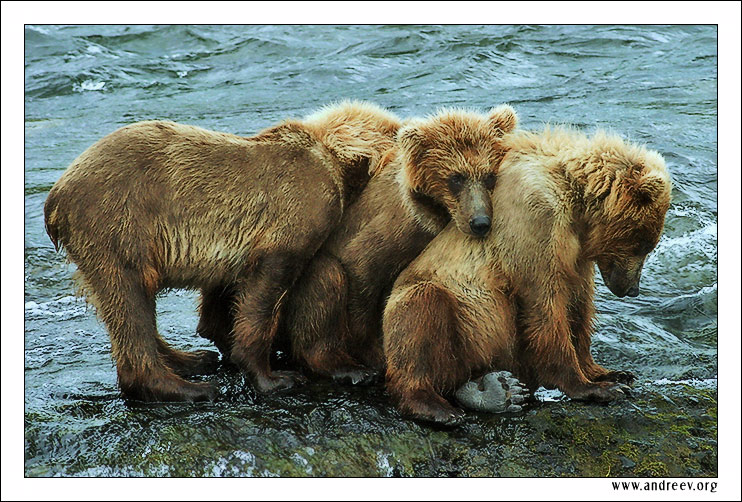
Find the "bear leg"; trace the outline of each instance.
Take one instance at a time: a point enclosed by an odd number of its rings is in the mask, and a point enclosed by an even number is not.
[[[588,297],[575,299],[570,306],[570,326],[572,334],[571,340],[581,369],[588,380],[596,382],[615,382],[630,386],[636,378],[633,373],[626,371],[611,371],[596,363],[591,355],[592,320],[595,314],[595,310],[591,299]],[[585,291],[592,291],[586,287]]]
[[[292,289],[290,301],[286,308],[286,326],[291,338],[291,350],[293,358],[313,374],[331,378],[342,383],[361,384],[370,383],[376,375],[374,371],[366,368],[352,357],[345,348],[351,337],[348,331],[347,312],[347,278],[342,265],[338,259],[328,254],[318,253],[312,260]]]
[[[596,382],[590,379],[583,371],[582,365],[588,361],[589,351],[589,331],[580,330],[586,325],[580,323],[578,331],[572,331],[576,328],[575,319],[569,310],[570,294],[558,281],[534,297],[537,301],[525,300],[520,308],[523,343],[520,358],[523,362],[522,366],[529,369],[538,384],[548,388],[556,387],[573,399],[604,402],[626,398],[629,388],[624,384],[607,381]],[[586,365],[589,370],[598,366],[594,363]],[[527,381],[533,385],[534,378]],[[583,316],[586,321],[590,317]]]
[[[108,329],[111,341],[113,358],[116,362],[119,386],[126,397],[146,401],[196,401],[213,400],[218,392],[212,384],[188,382],[176,374],[168,365],[158,348],[168,345],[158,336],[156,324],[155,298],[153,293],[148,292],[140,275],[131,269],[122,267],[111,270],[88,272],[80,269],[85,283],[85,290],[91,292],[99,314]]]
[[[157,339],[158,351],[167,366],[173,370],[178,375],[182,377],[211,374],[215,373],[219,365],[220,358],[218,353],[213,351],[203,350],[188,352],[178,350],[169,345],[166,341],[159,337]]]
[[[235,292],[233,286],[220,286],[214,288],[202,289],[199,310],[200,316],[197,331],[199,335],[213,342],[222,354],[225,360],[229,361],[232,343],[232,332],[234,324],[233,310],[235,302]]]
[[[234,336],[231,351],[231,361],[249,376],[258,391],[264,393],[291,388],[306,381],[300,373],[292,371],[271,371],[270,357],[276,335],[284,300],[301,268],[295,257],[278,254],[264,256],[249,275],[239,284],[235,308]]]
[[[416,419],[443,424],[455,425],[461,421],[463,412],[449,403],[441,394],[442,389],[453,389],[466,380],[471,368],[467,367],[465,355],[458,352],[462,345],[458,339],[456,310],[458,303],[452,294],[439,286],[429,283],[419,283],[391,296],[383,320],[384,344],[387,366],[387,389],[396,401],[401,412]]]

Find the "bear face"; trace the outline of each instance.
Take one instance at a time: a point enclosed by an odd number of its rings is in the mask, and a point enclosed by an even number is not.
[[[619,297],[638,297],[641,274],[646,257],[656,246],[663,229],[665,216],[670,204],[671,194],[671,182],[664,161],[660,155],[638,146],[626,147],[605,150],[613,153],[602,156],[605,163],[604,173],[609,173],[598,190],[589,181],[586,187],[586,198],[601,202],[595,205],[593,222],[587,244],[589,259],[596,261],[605,284],[613,294]],[[593,141],[610,144],[621,140],[614,137],[598,135]]]
[[[412,212],[419,216],[419,220],[424,223],[426,213],[432,216],[449,215],[461,232],[478,237],[484,237],[489,231],[492,219],[491,191],[495,188],[498,168],[506,152],[502,145],[502,136],[517,127],[517,116],[510,106],[502,105],[491,110],[487,116],[461,110],[443,110],[430,119],[413,121],[398,131],[398,143],[404,166],[400,174],[400,183],[403,187],[405,198],[416,206]]]

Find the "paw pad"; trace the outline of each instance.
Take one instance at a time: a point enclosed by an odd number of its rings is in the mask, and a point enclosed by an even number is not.
[[[507,371],[500,371],[487,374],[480,379],[468,382],[458,389],[455,395],[460,404],[475,411],[484,411],[493,413],[510,412],[517,412],[522,410],[520,403],[524,402],[528,394],[528,390],[520,381]]]

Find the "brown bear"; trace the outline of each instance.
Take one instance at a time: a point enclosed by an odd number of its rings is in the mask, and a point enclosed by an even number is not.
[[[44,208],[47,231],[56,247],[64,246],[69,259],[77,265],[80,290],[95,305],[110,334],[120,389],[128,397],[151,401],[212,399],[217,392],[210,383],[193,383],[181,378],[204,370],[219,358],[214,352],[183,353],[169,346],[156,331],[155,295],[166,288],[202,288],[207,303],[224,291],[234,292],[234,333],[230,340],[232,361],[249,375],[260,391],[292,386],[299,374],[271,372],[269,355],[284,295],[340,219],[345,208],[361,192],[384,152],[393,146],[400,121],[392,114],[370,103],[346,102],[325,108],[304,120],[289,120],[249,138],[170,122],[148,121],[125,126],[100,140],[80,155],[51,189]]]
[[[492,216],[490,192],[495,186],[498,167],[505,153],[499,138],[516,127],[517,117],[511,106],[504,105],[491,109],[488,115],[464,110],[444,110],[424,120],[411,120],[398,132],[397,147],[387,154],[362,194],[344,215],[341,223],[324,244],[295,285],[287,302],[282,332],[289,339],[291,357],[311,373],[356,383],[370,380],[383,365],[381,321],[385,300],[396,277],[452,218],[458,232],[481,238],[489,231]]]
[[[634,376],[629,373],[610,371],[594,362],[590,350],[594,304],[594,263],[598,265],[607,287],[618,296],[637,296],[643,261],[658,242],[670,202],[671,181],[660,154],[626,142],[616,136],[599,131],[590,137],[565,128],[547,129],[541,132],[514,132],[503,139],[509,151],[501,165],[493,198],[493,225],[487,240],[466,237],[450,224],[397,279],[383,315],[387,387],[402,412],[418,419],[447,423],[459,421],[461,412],[445,399],[466,381],[494,369],[510,371],[532,388],[558,388],[574,399],[608,401],[621,397]]]

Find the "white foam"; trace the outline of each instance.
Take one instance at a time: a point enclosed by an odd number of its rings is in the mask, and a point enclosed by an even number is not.
[[[557,389],[546,389],[543,387],[539,387],[534,393],[534,397],[543,402],[555,402],[563,400],[565,397],[564,393]]]
[[[99,91],[104,89],[106,83],[101,81],[97,82],[90,80],[86,80],[80,84],[73,84],[73,90],[77,92],[90,91]]]
[[[36,32],[41,33],[47,35],[50,33],[49,31],[39,26],[28,25],[25,27]]]
[[[58,299],[46,302],[38,303],[34,301],[29,301],[24,304],[24,311],[27,318],[40,317],[48,317],[52,316],[67,319],[85,313],[87,309],[87,304],[83,299],[73,296],[66,296]]]
[[[657,385],[687,385],[691,386],[695,388],[704,389],[716,389],[718,384],[718,378],[702,379],[694,379],[674,380],[670,380],[666,378],[662,378],[662,379],[652,382]]]
[[[389,455],[381,452],[377,452],[377,466],[382,474],[382,476],[388,477],[392,477],[394,473],[389,461]]]

